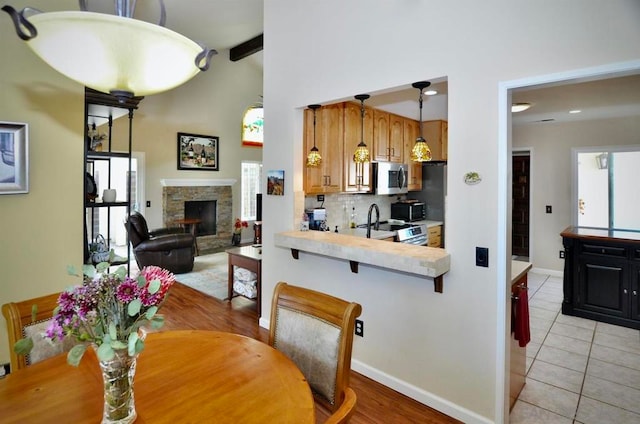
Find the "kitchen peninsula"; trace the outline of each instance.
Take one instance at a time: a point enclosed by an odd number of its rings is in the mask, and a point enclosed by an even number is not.
[[[443,293],[443,275],[450,270],[450,256],[444,249],[390,242],[372,238],[356,237],[338,233],[314,231],[290,231],[275,234],[275,245],[279,247],[290,248],[294,259],[300,259],[299,251],[350,261],[351,271],[357,274],[359,262],[392,270],[420,275],[434,279],[435,292]]]

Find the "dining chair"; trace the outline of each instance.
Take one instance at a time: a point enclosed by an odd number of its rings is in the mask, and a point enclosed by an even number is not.
[[[307,380],[318,404],[330,411],[331,415],[327,423],[335,424],[348,422],[355,409],[357,398],[355,393],[349,386],[355,318],[361,314],[363,308],[358,303],[350,302],[316,291],[280,282],[276,286],[273,295],[269,336],[269,344],[289,357],[300,369]]]
[[[44,333],[53,315],[53,310],[57,307],[58,293],[52,294],[18,302],[11,302],[2,305],[2,313],[6,321],[10,352],[11,372],[15,371],[68,350],[75,344],[70,340],[52,342],[44,337]],[[27,355],[17,355],[12,348],[19,339],[31,337],[34,343],[33,350]],[[36,309],[35,316],[32,312],[35,304]]]

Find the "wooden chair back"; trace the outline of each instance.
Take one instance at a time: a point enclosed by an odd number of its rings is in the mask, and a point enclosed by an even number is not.
[[[334,423],[347,422],[353,411],[356,401],[356,395],[349,387],[355,318],[361,314],[361,305],[343,300],[320,292],[279,282],[276,286],[273,296],[269,337],[269,344],[287,355],[300,369],[309,383],[316,400],[335,415],[344,404],[345,409],[338,412],[343,418]]]
[[[66,350],[61,343],[51,345],[48,341],[43,339],[41,335],[48,325],[48,321],[52,318],[53,311],[57,306],[57,302],[59,293],[52,294],[19,302],[12,302],[2,305],[2,313],[6,321],[9,342],[11,370],[12,372],[26,367],[30,364],[54,355],[61,353]],[[25,356],[16,354],[13,349],[15,342],[30,335],[34,340],[34,348],[31,354]],[[37,308],[36,316],[32,318],[32,311],[35,304]]]

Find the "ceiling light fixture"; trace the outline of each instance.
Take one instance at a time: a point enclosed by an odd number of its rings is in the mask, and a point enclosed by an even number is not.
[[[572,114],[576,114],[581,113],[581,110],[575,109],[574,110],[570,110],[569,113]]]
[[[516,113],[524,111],[530,108],[532,104],[528,103],[513,103],[511,108],[511,112]]]
[[[319,104],[315,104],[307,106],[313,111],[313,147],[308,154],[306,163],[307,167],[318,167],[321,163],[322,159],[316,146],[316,113],[317,109],[321,107]]]
[[[211,57],[218,52],[202,46],[184,36],[164,27],[166,16],[164,1],[160,0],[160,19],[158,25],[134,19],[136,0],[115,0],[115,15],[87,11],[87,0],[79,0],[80,11],[43,12],[27,7],[18,12],[13,7],[6,5],[1,8],[12,17],[17,35],[42,59],[60,73],[90,88],[113,95],[123,102],[132,97],[149,95],[169,90],[183,84],[198,73],[209,68]]]
[[[429,87],[431,83],[427,81],[420,81],[412,84],[413,87],[419,89],[420,93],[419,98],[419,135],[411,151],[411,160],[415,162],[422,162],[431,161],[432,157],[431,151],[426,141],[423,137],[422,127],[423,91],[425,88]]]
[[[437,95],[438,93],[438,91],[431,89],[433,90],[428,90],[424,92],[425,95],[430,96]]]
[[[359,94],[354,97],[361,102],[361,140],[356,149],[353,160],[357,164],[361,164],[369,162],[370,156],[367,146],[364,141],[364,120],[365,114],[364,101],[370,98],[370,95],[366,94]]]

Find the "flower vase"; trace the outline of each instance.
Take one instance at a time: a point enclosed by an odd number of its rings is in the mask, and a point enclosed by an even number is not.
[[[133,386],[134,379],[136,368],[137,355],[131,356],[128,355],[127,349],[117,349],[112,359],[107,361],[99,361],[100,367],[102,372],[104,388],[104,406],[102,424],[124,424],[133,423],[137,416],[135,408]]]
[[[235,246],[239,246],[241,241],[241,234],[237,233],[233,233],[232,236],[232,245]]]

